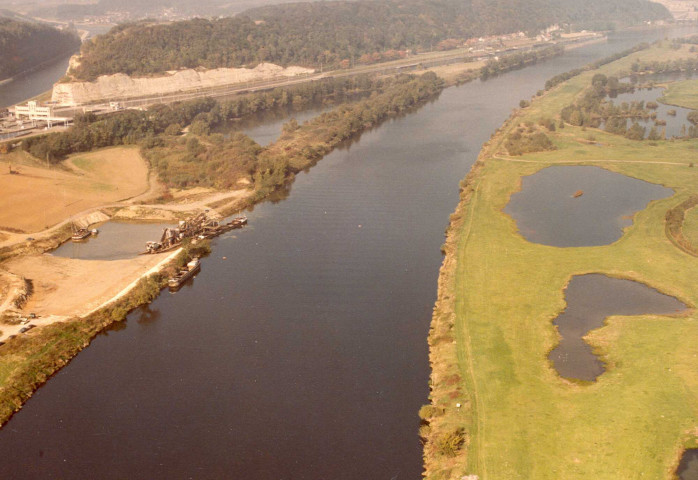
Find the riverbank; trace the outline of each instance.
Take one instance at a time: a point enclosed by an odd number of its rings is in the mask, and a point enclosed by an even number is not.
[[[429,342],[432,371],[430,404],[422,409],[426,478],[449,479],[471,474],[490,479],[531,479],[631,478],[643,473],[653,478],[672,478],[683,448],[695,441],[695,429],[698,424],[698,377],[691,340],[698,334],[695,310],[669,318],[660,316],[612,317],[585,338],[605,362],[606,372],[590,385],[563,380],[547,360],[548,352],[559,343],[552,321],[565,307],[563,291],[572,276],[591,272],[639,281],[681,300],[692,307],[698,304],[692,273],[698,265],[696,259],[676,248],[664,233],[665,212],[698,190],[698,177],[690,168],[697,140],[663,140],[653,143],[634,141],[596,129],[568,125],[546,133],[556,150],[511,157],[503,146],[514,130],[526,125],[538,125],[543,117],[552,117],[558,125],[560,111],[588,87],[594,74],[616,75],[629,71],[633,61],[665,60],[690,55],[688,49],[670,50],[667,45],[634,54],[594,71],[586,71],[532,101],[530,107],[517,111],[482,149],[478,161],[461,186],[461,200],[449,224]],[[675,196],[650,203],[645,210],[637,213],[621,239],[608,246],[559,248],[525,242],[513,220],[501,211],[521,185],[521,178],[553,165],[592,165],[675,189]]]

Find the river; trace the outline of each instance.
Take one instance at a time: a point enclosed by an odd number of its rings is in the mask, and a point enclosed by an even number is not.
[[[34,71],[18,76],[11,81],[6,83],[0,84],[0,109],[16,104],[52,89],[54,83],[60,79],[66,73],[72,52],[64,56],[46,64]],[[107,31],[110,27],[103,25],[79,25],[77,28],[88,31],[89,36],[99,35]]]
[[[585,64],[648,39],[664,38],[666,31],[615,34],[608,43],[582,47],[531,68],[451,89],[413,114],[384,123],[347,147],[333,152],[305,174],[299,175],[286,200],[261,204],[248,213],[249,227],[214,240],[213,252],[192,284],[174,294],[164,293],[148,307],[135,310],[124,324],[102,335],[34,395],[0,432],[0,478],[135,478],[334,479],[419,479],[422,471],[421,445],[417,436],[419,407],[427,402],[429,372],[427,338],[441,260],[440,248],[448,218],[458,201],[458,182],[467,174],[481,146],[523,98],[529,98],[553,75]]]

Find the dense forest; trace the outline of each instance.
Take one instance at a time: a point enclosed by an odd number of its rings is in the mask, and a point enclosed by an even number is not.
[[[631,23],[669,17],[668,11],[661,5],[644,0],[526,0],[361,0],[354,2],[315,2],[268,6],[249,10],[238,16],[213,20],[200,19],[164,24],[144,22],[122,25],[84,45],[80,67],[71,72],[75,79],[92,80],[101,74],[124,73],[134,75],[147,75],[175,69],[203,67],[208,68],[250,66],[266,61],[283,65],[324,66],[334,67],[368,60],[375,55],[385,58],[402,55],[407,50],[421,51],[449,47],[467,38],[520,31],[534,32],[556,23],[577,25],[601,22],[605,26],[610,22]]]
[[[50,26],[40,24],[21,21],[0,17],[0,79],[8,78],[31,68],[45,61],[76,52],[80,45],[80,40],[75,32],[60,31]]]

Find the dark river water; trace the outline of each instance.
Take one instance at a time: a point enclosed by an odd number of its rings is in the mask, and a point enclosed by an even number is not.
[[[622,237],[623,228],[632,224],[632,214],[645,208],[650,201],[671,196],[674,190],[592,166],[555,166],[546,168],[532,175],[523,178],[521,191],[515,193],[504,210],[516,220],[520,233],[531,242],[563,247],[607,245]],[[580,197],[573,196],[580,191],[584,192]]]
[[[213,252],[194,281],[174,294],[165,293],[149,306],[133,312],[125,323],[99,337],[28,401],[24,409],[0,430],[0,478],[296,479],[420,479],[423,455],[418,436],[418,408],[427,402],[429,369],[426,340],[435,296],[443,232],[458,200],[458,182],[467,174],[482,144],[522,99],[531,97],[551,76],[629,47],[644,39],[664,38],[668,31],[620,34],[608,43],[583,47],[532,68],[446,90],[438,99],[412,114],[381,125],[350,146],[330,154],[306,174],[299,175],[285,201],[263,203],[248,213],[249,227],[213,241]]]
[[[550,352],[549,358],[560,375],[565,378],[592,381],[605,371],[603,364],[592,352],[590,346],[582,339],[588,332],[601,327],[607,317],[615,315],[674,314],[686,309],[686,305],[674,298],[634,281],[612,278],[599,274],[573,276],[566,290],[565,295],[567,306],[564,312],[554,320],[561,338],[559,345]]]

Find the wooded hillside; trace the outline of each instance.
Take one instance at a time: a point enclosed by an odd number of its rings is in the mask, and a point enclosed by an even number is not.
[[[51,26],[21,21],[0,17],[0,80],[8,78],[48,60],[67,55],[77,51],[80,45],[80,40],[76,33],[60,31]]]
[[[663,6],[643,0],[478,0],[362,0],[354,2],[318,2],[278,5],[248,10],[239,16],[214,20],[203,19],[156,25],[144,22],[120,26],[84,45],[81,66],[72,74],[78,80],[91,80],[102,74],[124,73],[134,75],[147,75],[175,69],[202,67],[208,68],[250,66],[266,61],[283,65],[330,66],[359,61],[363,55],[383,54],[383,58],[398,55],[401,50],[427,50],[441,47],[440,43],[450,39],[461,39],[520,31],[536,31],[556,23],[589,24],[600,21],[605,26],[611,21],[631,23],[668,17],[668,13]]]

